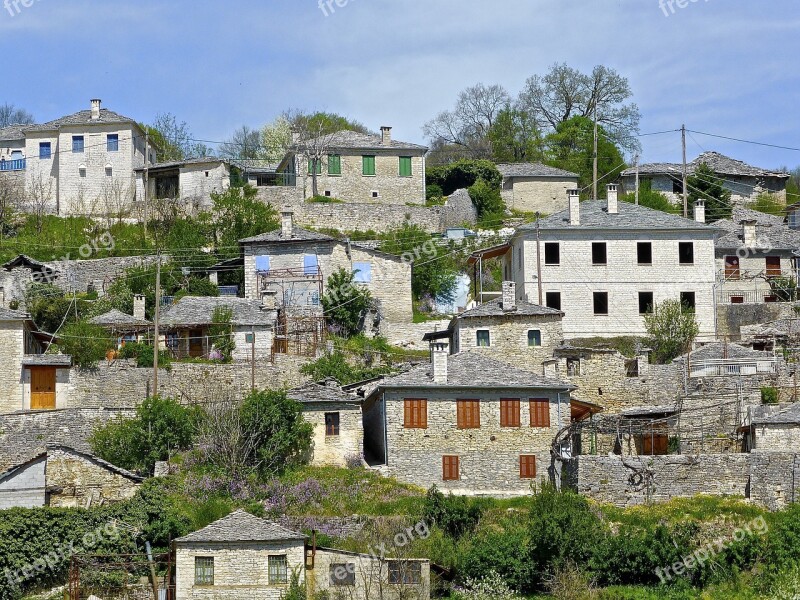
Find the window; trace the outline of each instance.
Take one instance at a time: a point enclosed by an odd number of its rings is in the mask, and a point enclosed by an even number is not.
[[[374,189],[371,193],[372,197],[376,199],[379,198],[379,192],[375,190]]]
[[[421,563],[408,561],[394,560],[388,561],[388,583],[394,585],[420,585],[422,582],[422,576]]]
[[[557,310],[561,310],[561,292],[546,292],[546,306],[553,309]]]
[[[322,163],[321,159],[308,159],[308,175],[313,175],[315,170],[318,176],[322,173]]]
[[[84,136],[72,136],[72,153],[84,153]]]
[[[680,300],[684,310],[690,312],[694,312],[696,307],[696,299],[695,292],[681,292],[680,296]]]
[[[654,296],[653,292],[639,292],[639,314],[650,314],[653,312],[654,304]]]
[[[534,479],[536,476],[536,455],[520,455],[520,479]]]
[[[271,257],[267,255],[255,256],[256,272],[266,272],[270,271],[271,261]]]
[[[549,399],[530,399],[530,426],[536,428],[550,428],[550,403]]]
[[[372,283],[371,267],[372,267],[371,263],[365,262],[355,262],[354,265],[354,282],[359,283]]]
[[[476,333],[476,345],[479,347],[490,347],[490,334],[489,330],[478,330]]]
[[[304,271],[304,275],[308,275],[313,276],[318,274],[318,257],[315,255],[305,255],[303,261]]]
[[[105,167],[105,172],[106,176],[110,177],[113,176],[113,167],[109,165]]]
[[[560,247],[559,243],[545,243],[545,265],[560,265]]]
[[[521,427],[521,403],[519,399],[500,399],[500,423],[501,427]]]
[[[355,586],[355,572],[356,568],[355,563],[330,563],[330,585],[334,587],[343,586]]]
[[[571,377],[581,376],[581,364],[579,358],[567,358],[566,364],[567,368],[567,376]]]
[[[408,429],[427,429],[427,399],[404,399],[404,427]]]
[[[214,585],[214,557],[195,557],[195,585]]]
[[[412,157],[399,157],[399,177],[412,177]]]
[[[692,242],[679,242],[679,260],[680,264],[694,264],[694,248]]]
[[[540,347],[542,344],[542,338],[540,330],[530,330],[527,332],[528,346],[531,347]]]
[[[375,167],[376,160],[376,156],[366,156],[366,155],[362,157],[362,174],[365,176],[376,176],[376,165]]]
[[[288,568],[287,557],[284,555],[270,555],[268,558],[268,580],[270,585],[280,585],[288,583]]]
[[[107,139],[107,152],[119,152],[119,138],[118,134],[108,134]]]
[[[642,265],[648,265],[652,264],[652,243],[648,242],[638,242],[637,245],[637,262]]]
[[[608,292],[593,292],[593,306],[595,315],[607,315],[609,311],[609,307]]]
[[[341,176],[341,155],[328,155],[328,175],[335,176]]]
[[[599,242],[597,243],[592,243],[592,264],[597,265],[607,265],[607,244],[603,242]]]
[[[672,189],[673,193],[676,194],[683,194],[683,182],[682,180],[673,178]]]
[[[738,256],[725,256],[725,280],[739,280],[741,275],[740,268],[740,261]]]
[[[781,264],[781,258],[778,256],[767,256],[766,259],[766,277],[779,277],[782,275]]]
[[[744,296],[739,295],[735,295],[730,297],[730,300],[731,304],[743,304],[744,302]]]
[[[459,460],[459,456],[447,456],[443,456],[443,473],[442,477],[443,481],[456,481],[460,479]]]
[[[457,425],[458,429],[480,429],[480,400],[469,400],[457,400]]]
[[[340,412],[334,412],[332,413],[325,413],[325,420],[326,436],[340,436]]]
[[[42,160],[46,160],[51,159],[52,153],[52,147],[50,142],[41,142],[39,145],[39,158]]]

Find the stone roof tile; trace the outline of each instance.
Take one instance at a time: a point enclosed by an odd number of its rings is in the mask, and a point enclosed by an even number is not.
[[[168,327],[202,325],[209,325],[213,322],[212,317],[214,310],[219,307],[226,307],[231,308],[233,313],[231,323],[240,326],[264,326],[273,324],[274,313],[262,309],[262,304],[259,300],[228,297],[198,297],[186,296],[167,309],[160,319],[161,325]]]
[[[495,166],[504,177],[536,177],[577,179],[579,175],[575,173],[538,163],[500,163]]]
[[[224,543],[247,542],[270,542],[291,541],[295,540],[302,541],[307,538],[304,534],[284,528],[273,522],[254,516],[240,509],[221,519],[199,530],[177,539],[175,543]]]

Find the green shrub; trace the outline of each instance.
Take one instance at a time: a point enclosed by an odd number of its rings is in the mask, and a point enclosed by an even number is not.
[[[152,368],[154,360],[154,347],[150,344],[139,342],[126,342],[121,348],[119,352],[119,357],[123,359],[136,359],[136,365],[140,368]],[[162,349],[159,353],[159,368],[170,369],[171,357],[169,351]]]
[[[502,220],[505,216],[506,207],[501,195],[499,188],[494,187],[483,179],[479,179],[475,184],[468,189],[470,197],[477,210],[479,223],[483,224],[488,227],[498,227],[502,224]]]
[[[355,282],[355,274],[342,268],[329,276],[326,285],[327,290],[322,299],[322,304],[324,308],[330,328],[336,333],[346,338],[357,334],[361,328],[363,316],[372,303],[372,297],[368,289],[363,285]]]
[[[100,361],[104,359],[108,350],[115,347],[115,343],[105,329],[87,322],[78,321],[65,326],[58,336],[58,344],[63,353],[72,356],[73,364],[81,368],[92,368]]]
[[[309,376],[315,381],[320,381],[329,377],[333,378],[342,385],[346,385],[362,381],[391,372],[391,367],[361,367],[352,365],[347,359],[344,353],[337,350],[301,367],[301,372]]]
[[[216,306],[212,313],[212,324],[209,328],[209,336],[211,339],[214,347],[222,356],[223,362],[229,362],[232,358],[236,346],[231,323],[233,316],[233,309],[227,306]]]
[[[434,486],[428,490],[425,501],[423,517],[426,522],[433,523],[442,529],[450,536],[454,538],[459,538],[465,534],[474,531],[484,511],[482,507],[474,500],[463,496],[445,495]]]
[[[441,186],[437,184],[432,184],[427,186],[426,187],[426,205],[429,206],[442,205],[445,201],[445,196]]]
[[[484,180],[491,187],[499,190],[502,184],[502,177],[495,164],[487,160],[468,160],[464,159],[447,165],[429,167],[426,171],[426,181],[428,186],[438,186],[444,196],[448,196],[457,190],[471,187],[480,179]]]
[[[761,400],[762,404],[766,405],[779,404],[779,393],[777,388],[773,387],[768,387],[766,386],[761,388]]]
[[[333,197],[326,196],[320,195],[316,195],[305,200],[310,203],[321,203],[325,204],[336,203],[342,203],[343,200]]]
[[[523,523],[506,520],[501,530],[494,528],[484,528],[469,538],[469,543],[458,565],[458,573],[461,578],[485,578],[495,571],[510,587],[523,592],[532,591],[534,578],[533,566],[525,550],[529,539]]]

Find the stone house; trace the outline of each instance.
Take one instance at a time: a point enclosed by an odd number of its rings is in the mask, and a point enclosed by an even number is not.
[[[334,379],[330,378],[318,383],[310,383],[287,392],[288,397],[302,404],[304,419],[314,426],[311,464],[316,466],[331,465],[343,467],[353,460],[359,460],[363,453],[363,428],[361,406],[361,398],[343,391],[341,387]]]
[[[0,475],[0,510],[17,507],[30,508],[46,506],[68,508],[82,508],[127,500],[134,496],[143,478],[109,463],[95,456],[65,446],[49,445],[45,451],[25,462],[15,465]]]
[[[516,282],[517,299],[544,305],[564,312],[563,329],[565,338],[604,336],[643,336],[646,332],[644,315],[665,300],[679,300],[696,314],[701,338],[715,337],[715,274],[714,241],[719,230],[702,223],[618,200],[617,185],[608,185],[608,201],[580,201],[577,189],[569,193],[569,209],[518,228],[507,245],[488,250],[492,256],[503,256],[504,279]]]
[[[566,194],[568,190],[577,188],[579,176],[574,173],[537,163],[496,164],[503,177],[501,196],[509,209],[532,213],[538,212],[544,215],[552,214],[567,209]]]
[[[382,465],[382,470],[402,481],[427,488],[434,484],[443,490],[466,495],[482,494],[502,496],[523,495],[530,492],[531,482],[547,476],[551,463],[551,446],[558,431],[569,424],[571,419],[570,393],[575,387],[562,381],[545,378],[473,352],[450,355],[446,343],[432,343],[432,364],[419,365],[402,374],[384,379],[366,398],[364,406],[365,451],[371,464]]]
[[[413,598],[417,600],[430,599],[430,562],[422,559],[388,559],[318,547],[303,534],[239,510],[200,530],[174,541],[176,572],[176,600],[217,599],[279,600],[286,592],[294,574],[309,589],[309,596],[327,591],[335,598],[341,596],[358,600]]]
[[[798,279],[798,257],[794,253],[800,249],[800,232],[791,229],[783,223],[783,218],[747,209],[735,208],[731,219],[718,220],[712,225],[723,230],[723,235],[716,241],[716,262],[718,277],[718,303],[723,304],[738,304],[788,301],[794,296],[791,290],[774,289],[770,282],[776,278]]]
[[[231,165],[228,161],[213,157],[201,157],[187,160],[161,163],[135,169],[136,187],[137,198],[144,198],[145,186],[145,178],[147,182],[147,198],[155,200],[180,200],[182,205],[197,211],[211,208],[211,193],[223,193],[230,188],[231,178]]]
[[[232,312],[230,323],[235,347],[232,357],[235,360],[251,360],[254,346],[257,359],[269,358],[272,352],[273,340],[273,329],[276,318],[276,311],[266,308],[260,300],[231,297],[197,297],[187,296],[182,298],[163,312],[160,319],[160,325],[166,333],[166,346],[178,357],[209,358],[216,340],[210,335],[209,329],[214,325],[214,311],[219,308],[229,308]]]
[[[371,248],[296,227],[293,223],[293,212],[284,212],[281,216],[282,224],[279,230],[241,240],[244,266],[245,294],[247,298],[273,302],[282,314],[322,316],[321,298],[328,290],[328,277],[342,268],[355,274],[354,283],[368,290],[375,301],[377,328],[381,334],[391,338],[392,326],[411,323],[413,319],[411,281],[411,265],[399,257]]]
[[[800,452],[800,404],[795,403],[788,405],[762,406],[750,406],[750,426],[747,431],[749,449],[753,451],[768,452]]]
[[[23,126],[17,134],[23,136],[13,142],[19,145],[20,140],[24,143],[23,166],[29,200],[51,212],[59,215],[122,214],[130,209],[135,196],[134,169],[155,160],[155,152],[152,147],[145,149],[145,133],[135,120],[101,107],[101,100],[91,100],[91,108],[41,124]]]
[[[90,319],[90,323],[105,328],[116,340],[119,348],[126,342],[142,342],[153,328],[153,323],[145,318],[145,296],[137,294],[134,298],[134,315],[129,315],[114,309]]]
[[[68,401],[71,360],[70,356],[43,353],[52,341],[51,335],[39,331],[29,314],[0,307],[0,332],[3,368],[0,374],[0,414],[6,414],[18,411],[55,409],[65,407]]]
[[[759,168],[715,152],[705,152],[687,164],[687,172],[691,177],[702,163],[707,164],[722,181],[725,188],[731,192],[731,202],[736,205],[746,205],[755,200],[762,194],[767,193],[773,194],[781,203],[786,203],[786,185],[789,178],[788,173]],[[649,182],[652,190],[663,193],[675,204],[683,204],[683,164],[665,163],[649,163],[638,166],[640,184]],[[621,174],[622,183],[625,190],[631,192],[635,190],[636,168],[625,169]]]
[[[313,194],[313,182],[312,169],[316,169],[318,195],[359,203],[365,202],[400,205],[411,204],[424,205],[426,197],[425,186],[425,166],[428,147],[392,139],[391,127],[381,127],[381,135],[372,135],[346,130],[294,145],[277,168],[278,184],[274,189],[293,187],[306,199]],[[324,152],[325,156],[313,166],[306,156]]]

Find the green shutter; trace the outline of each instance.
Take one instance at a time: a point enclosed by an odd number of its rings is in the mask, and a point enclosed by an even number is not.
[[[321,159],[309,159],[308,164],[308,174],[310,175],[314,174],[312,170],[314,165],[316,168],[316,174],[322,174],[322,163]]]
[[[329,155],[328,160],[328,175],[341,175],[341,155]]]
[[[400,157],[399,162],[399,175],[402,177],[408,177],[412,176],[412,157]]]
[[[363,175],[368,176],[373,176],[376,174],[375,167],[375,156],[363,156]]]

